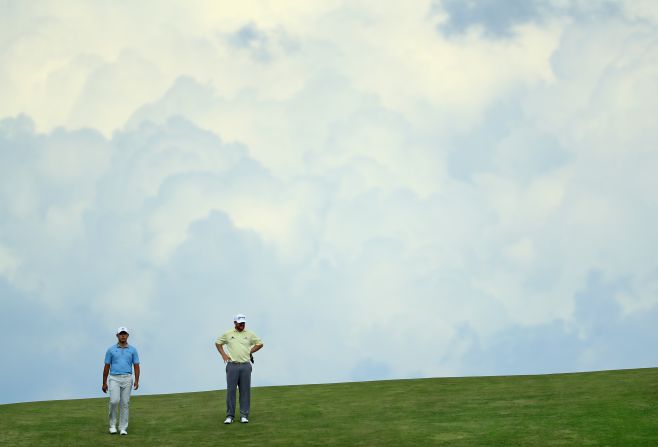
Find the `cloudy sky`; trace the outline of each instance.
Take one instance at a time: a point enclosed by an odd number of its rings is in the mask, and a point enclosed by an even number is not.
[[[265,348],[257,354],[253,380],[257,386],[399,378],[559,372],[658,366],[658,125],[658,3],[652,0],[441,0],[390,1],[364,0],[217,2],[191,1],[0,1],[0,323],[6,340],[0,377],[0,403],[99,396],[104,353],[118,325],[127,325],[142,359],[142,393],[164,393],[224,388],[224,372],[213,342],[239,311],[248,314],[248,326],[264,339]]]

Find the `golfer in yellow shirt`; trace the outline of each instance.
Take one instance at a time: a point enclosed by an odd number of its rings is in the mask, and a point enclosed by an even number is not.
[[[246,321],[246,315],[239,314],[234,317],[234,328],[219,336],[215,342],[216,347],[226,365],[227,387],[227,394],[226,401],[227,407],[225,424],[231,424],[235,416],[236,388],[239,388],[240,400],[240,423],[248,423],[250,404],[250,388],[252,367],[253,359],[251,355],[263,347],[262,340],[254,333],[245,329]],[[228,355],[224,349],[225,345],[228,350]]]

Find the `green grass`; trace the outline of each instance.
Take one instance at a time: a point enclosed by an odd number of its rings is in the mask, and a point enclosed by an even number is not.
[[[7,446],[318,446],[594,446],[658,446],[658,368],[644,369],[556,375],[402,380],[338,384],[253,388],[252,393],[252,411],[250,424],[223,425],[225,391],[149,396],[133,395],[128,437],[107,434],[107,398],[0,405],[0,446]]]

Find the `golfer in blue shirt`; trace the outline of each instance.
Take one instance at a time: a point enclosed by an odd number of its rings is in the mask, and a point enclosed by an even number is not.
[[[109,390],[110,394],[109,411],[109,434],[117,434],[116,421],[120,409],[119,431],[121,435],[127,435],[129,412],[129,402],[132,387],[137,390],[139,386],[140,369],[138,352],[135,347],[128,345],[127,340],[130,334],[126,327],[118,327],[116,335],[118,343],[107,349],[105,357],[105,364],[103,372],[103,379],[102,390],[105,394]],[[133,379],[133,367],[134,369],[134,382]],[[109,376],[109,387],[108,384],[108,374]]]

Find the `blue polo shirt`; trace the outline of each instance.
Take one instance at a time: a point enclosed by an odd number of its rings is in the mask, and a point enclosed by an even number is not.
[[[110,375],[128,374],[132,374],[133,364],[138,364],[140,363],[137,349],[130,345],[124,348],[123,348],[116,344],[107,349],[105,357],[105,363],[110,365]]]

